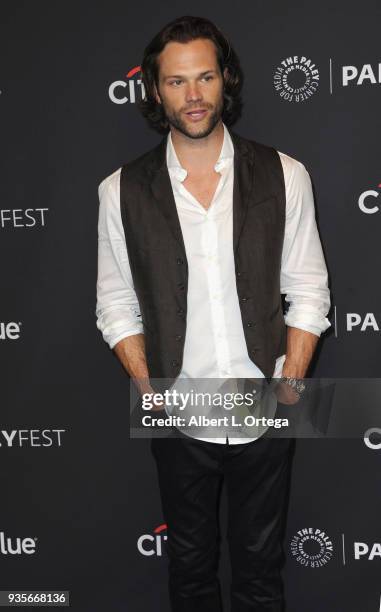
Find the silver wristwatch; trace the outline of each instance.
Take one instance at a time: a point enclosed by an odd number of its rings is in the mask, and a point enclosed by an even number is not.
[[[302,394],[306,387],[306,385],[301,381],[303,380],[299,379],[288,377],[281,377],[278,382],[284,382],[293,388],[300,395]]]

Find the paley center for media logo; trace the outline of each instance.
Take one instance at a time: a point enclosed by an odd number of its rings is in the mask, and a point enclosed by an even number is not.
[[[341,86],[360,86],[364,84],[376,85],[381,83],[381,63],[376,64],[378,65],[364,64],[360,67],[353,65],[342,66],[342,72],[341,70],[342,79]]]
[[[336,305],[333,306],[333,326],[335,337],[338,337],[343,331],[347,333],[371,333],[371,334],[380,332],[381,328],[381,313],[373,312],[348,312],[341,314]]]
[[[352,332],[356,330],[362,332],[370,331],[373,332],[379,332],[381,323],[381,316],[378,322],[377,313],[372,312],[362,313],[357,313],[351,312],[346,314],[346,332]]]
[[[290,102],[301,102],[309,99],[318,90],[320,76],[319,71],[315,63],[311,59],[306,56],[293,55],[283,59],[277,67],[273,77],[273,82],[275,90],[283,100]]]
[[[302,566],[315,569],[325,566],[333,557],[335,551],[331,537],[322,529],[312,527],[308,527],[299,530],[292,538],[290,542],[290,549],[292,557]],[[344,566],[349,560],[358,561],[381,561],[381,542],[352,541],[350,547],[346,542],[345,534],[341,533],[341,545],[337,547],[341,554],[341,559]]]
[[[310,99],[318,91],[321,72],[314,61],[306,55],[290,55],[279,62],[273,74],[273,87],[282,100],[289,102],[302,102]],[[348,88],[362,86],[377,85],[381,84],[381,63],[375,64],[369,63],[361,65],[342,65],[336,68],[334,58],[329,58],[328,71],[324,73],[327,77],[330,95],[334,93],[337,88]]]
[[[108,94],[111,101],[116,104],[124,104],[129,103],[134,104],[138,100],[145,98],[145,90],[141,75],[141,66],[135,66],[128,71],[123,80],[116,80],[109,85]]]
[[[167,540],[167,525],[164,523],[159,525],[154,529],[152,533],[143,534],[138,538],[137,543],[137,548],[140,554],[147,556],[162,556],[164,549],[164,544]]]
[[[330,561],[333,555],[333,544],[329,536],[323,530],[316,528],[309,527],[299,530],[293,537],[290,544],[291,553],[297,562],[306,567],[317,568],[324,566]]]
[[[372,450],[381,450],[381,428],[377,427],[368,428],[364,434],[364,442],[367,447]]]

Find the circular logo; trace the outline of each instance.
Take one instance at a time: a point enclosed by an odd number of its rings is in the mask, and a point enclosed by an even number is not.
[[[273,78],[274,87],[282,99],[289,102],[301,102],[307,100],[317,91],[319,84],[319,72],[312,60],[304,56],[293,56],[284,59],[276,69]]]
[[[299,531],[293,537],[290,544],[291,553],[298,563],[306,567],[317,568],[326,565],[331,559],[333,555],[333,545],[328,535],[323,531],[318,528],[305,528]]]
[[[364,442],[367,447],[373,450],[377,450],[381,449],[381,428],[374,427],[367,430],[364,435]]]

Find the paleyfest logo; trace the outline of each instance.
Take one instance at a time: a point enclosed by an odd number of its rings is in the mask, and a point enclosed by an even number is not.
[[[141,77],[141,66],[136,66],[127,72],[124,80],[117,80],[110,84],[108,91],[109,97],[112,102],[116,104],[136,103],[137,99],[143,99],[145,96],[145,89]]]
[[[326,565],[331,559],[333,555],[333,545],[331,540],[325,532],[316,528],[309,527],[300,530],[293,537],[290,544],[291,552],[295,559],[302,565],[306,567],[317,568]]]
[[[276,68],[273,80],[275,90],[277,91],[282,99],[289,102],[301,102],[309,99],[315,93],[318,88],[319,82],[319,72],[312,60],[304,56],[299,56],[295,55],[287,58],[280,62],[280,65]]]

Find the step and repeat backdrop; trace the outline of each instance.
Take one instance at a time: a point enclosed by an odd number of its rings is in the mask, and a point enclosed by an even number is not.
[[[81,612],[168,610],[166,538],[154,463],[147,439],[129,439],[129,378],[96,327],[98,185],[105,176],[157,144],[160,137],[148,128],[136,105],[143,95],[140,64],[144,47],[164,24],[186,13],[210,18],[226,33],[238,53],[245,76],[243,113],[234,130],[243,136],[271,145],[304,163],[313,181],[318,225],[329,272],[332,301],[330,330],[324,334],[314,361],[314,377],[380,378],[381,299],[380,278],[381,198],[381,57],[380,36],[381,8],[379,2],[235,2],[139,2],[88,0],[80,2],[2,2],[0,94],[1,148],[0,214],[1,282],[0,325],[1,376],[0,483],[2,498],[0,517],[0,591],[70,591],[70,607]],[[381,428],[377,418],[362,435],[349,439],[297,439],[285,538],[285,581],[289,612],[381,612]],[[229,560],[223,536],[220,572],[228,608]],[[224,537],[227,511],[223,492],[220,515]]]

